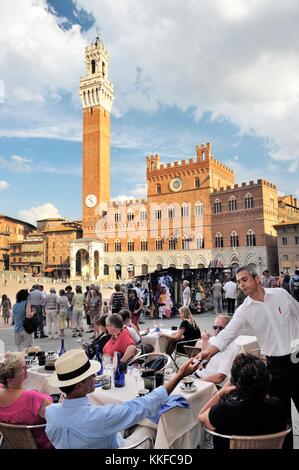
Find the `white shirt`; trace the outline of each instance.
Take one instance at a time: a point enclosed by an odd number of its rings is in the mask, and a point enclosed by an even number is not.
[[[183,306],[189,307],[191,299],[191,291],[189,286],[186,286],[183,291]]]
[[[286,290],[279,288],[265,288],[265,295],[264,302],[256,301],[248,296],[244,301],[242,305],[238,307],[232,319],[223,331],[211,339],[211,343],[221,351],[225,346],[233,341],[245,328],[249,327],[252,334],[256,336],[261,349],[262,354],[268,356],[282,356],[290,354],[292,351],[291,342],[299,337],[299,304]]]
[[[134,328],[130,326],[126,325],[127,330],[128,330],[131,337],[136,344],[140,342],[140,338],[138,334]]]
[[[223,386],[226,381],[230,378],[230,373],[233,361],[235,357],[239,352],[239,347],[234,343],[232,343],[227,346],[220,352],[219,352],[212,357],[205,368],[201,370],[196,371],[196,375],[201,378],[206,377],[220,373],[225,375],[227,377],[218,385]]]
[[[226,295],[226,298],[235,299],[236,299],[236,295],[237,289],[236,283],[232,281],[228,281],[223,287],[223,289]]]

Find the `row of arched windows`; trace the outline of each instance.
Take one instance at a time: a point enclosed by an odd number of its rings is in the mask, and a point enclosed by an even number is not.
[[[190,205],[186,203],[183,203],[180,209],[181,211],[181,217],[188,217],[190,213]],[[195,216],[198,217],[203,215],[203,202],[195,202]],[[171,219],[175,218],[176,214],[175,213],[175,207],[169,204],[168,209],[168,218]],[[155,218],[159,221],[162,217],[162,210],[158,205],[155,210]],[[127,213],[127,222],[133,221],[135,216],[133,210],[129,209]],[[140,211],[140,221],[147,221],[147,212],[145,208]],[[121,222],[121,214],[119,210],[114,213],[114,219],[116,223]]]
[[[186,236],[181,239],[181,250],[187,250],[191,249],[191,244],[192,238]],[[171,237],[168,240],[168,250],[175,250],[179,248],[179,239]],[[201,233],[196,238],[196,249],[204,249],[204,237]],[[158,238],[155,242],[155,247],[157,251],[162,251],[163,247],[164,239]],[[140,242],[140,251],[148,251],[148,243],[147,239],[142,239]],[[127,251],[135,251],[135,242],[132,238],[127,241]],[[114,243],[114,251],[121,252],[122,250],[122,244],[120,240],[116,240]],[[108,241],[104,241],[104,251],[107,252],[109,251],[109,245]]]
[[[256,246],[256,237],[255,233],[251,230],[249,230],[246,235],[246,245],[249,246]],[[239,236],[237,232],[233,231],[230,236],[230,247],[234,248],[239,247]],[[222,234],[221,233],[217,233],[215,237],[215,247],[218,248],[223,248],[224,246],[224,239]]]
[[[244,201],[244,208],[246,209],[250,209],[254,207],[254,201],[253,196],[249,193],[245,196]],[[238,209],[238,205],[237,200],[234,195],[230,197],[228,204],[228,208],[230,212],[235,211]],[[214,203],[214,213],[217,214],[222,212],[222,204],[220,200],[221,199],[216,199]]]

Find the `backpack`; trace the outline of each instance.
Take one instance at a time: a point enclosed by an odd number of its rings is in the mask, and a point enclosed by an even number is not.
[[[115,297],[115,293],[113,296],[112,309],[112,313],[119,313],[119,311],[123,308],[123,304],[122,299],[123,301],[123,295],[119,296],[120,295],[116,296]]]

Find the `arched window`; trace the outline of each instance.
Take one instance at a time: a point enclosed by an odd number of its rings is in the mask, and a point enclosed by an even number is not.
[[[161,194],[161,185],[159,182],[156,187],[156,192],[157,194]]]
[[[147,251],[148,249],[148,244],[147,239],[142,239],[141,242],[141,251]]]
[[[214,203],[214,213],[216,214],[221,213],[222,209],[221,204],[221,202],[218,198]]]
[[[104,79],[105,77],[105,62],[102,62],[102,75]]]
[[[190,248],[190,237],[186,236],[185,235],[182,239],[182,250],[189,250]]]
[[[233,196],[231,196],[229,200],[229,211],[236,211],[237,209],[237,201],[235,197]]]
[[[133,213],[132,209],[129,209],[127,213],[127,218],[128,222],[131,221],[135,220],[134,219],[134,211]]]
[[[146,264],[142,264],[141,269],[141,274],[143,275],[147,275],[148,273],[148,265]]]
[[[197,238],[196,239],[196,243],[197,249],[204,249],[204,236],[202,234],[198,234]]]
[[[115,252],[120,252],[121,250],[121,242],[120,240],[116,240],[115,243]]]
[[[107,276],[109,275],[109,266],[108,264],[104,264],[103,269],[103,274]]]
[[[221,233],[217,233],[215,237],[215,247],[218,248],[222,248],[224,247],[223,238],[222,234]]]
[[[147,212],[145,208],[142,208],[140,212],[140,219],[141,221],[145,221],[147,218]]]
[[[256,237],[255,233],[251,230],[250,229],[247,233],[246,238],[246,242],[247,246],[256,246]]]
[[[109,243],[106,239],[104,242],[104,252],[108,252],[109,250]]]
[[[238,235],[235,231],[231,233],[230,240],[230,246],[233,247],[238,247],[239,245],[239,239]]]
[[[288,261],[288,255],[283,255],[283,261]]]
[[[95,60],[92,60],[91,63],[91,73],[94,74],[96,70],[96,64]]]
[[[163,250],[163,240],[161,239],[156,239],[156,250],[159,251]]]
[[[195,177],[195,182],[194,180],[195,188],[200,188],[200,178],[199,177]]]
[[[195,216],[198,217],[202,216],[203,214],[203,203],[201,202],[196,202],[195,207]]]
[[[175,250],[176,248],[176,246],[177,240],[171,237],[172,238],[169,238],[168,242],[168,246],[169,250]]]
[[[250,209],[254,207],[253,197],[249,192],[247,195],[246,193],[245,200],[245,209]]]
[[[128,248],[128,251],[134,251],[134,241],[131,239],[128,240],[128,246],[127,244]]]
[[[175,217],[175,213],[174,208],[172,205],[168,207],[168,215],[169,219],[173,219]]]
[[[119,211],[117,210],[114,215],[115,223],[117,223],[121,221],[121,215]]]
[[[155,218],[159,220],[161,219],[161,209],[160,207],[156,207],[155,212]]]
[[[181,207],[181,216],[184,217],[188,217],[189,212],[188,208],[188,204],[187,203],[183,203]]]

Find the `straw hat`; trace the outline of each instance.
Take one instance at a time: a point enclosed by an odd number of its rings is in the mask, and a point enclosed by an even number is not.
[[[86,378],[98,372],[101,366],[99,361],[89,360],[84,350],[78,349],[74,349],[68,351],[55,360],[55,372],[52,376],[48,378],[48,381],[51,386],[62,387],[73,385],[82,381]]]

